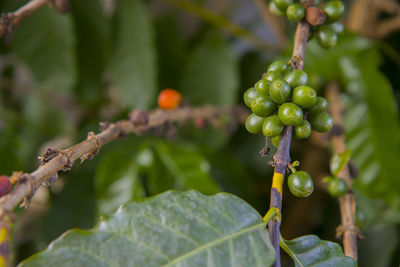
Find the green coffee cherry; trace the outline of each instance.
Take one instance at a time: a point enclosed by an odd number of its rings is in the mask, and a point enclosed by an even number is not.
[[[317,94],[315,90],[308,86],[299,86],[294,89],[292,95],[292,102],[293,102],[303,108],[309,108],[313,106],[316,102],[317,100]]]
[[[262,126],[262,130],[263,134],[267,137],[272,138],[276,136],[280,135],[283,130],[284,126],[277,115],[273,115],[268,117],[264,120],[264,122]]]
[[[339,22],[336,22],[331,24],[325,25],[327,26],[332,29],[332,30],[338,34],[342,34],[344,31],[344,26],[343,24]]]
[[[252,112],[259,116],[265,117],[270,115],[271,114],[275,111],[277,107],[276,105],[269,96],[263,95],[257,96],[259,97],[254,98],[251,104],[251,108]]]
[[[303,171],[298,171],[296,172],[291,174],[288,178],[288,185],[290,190],[292,194],[298,197],[307,197],[312,194],[314,188],[313,186],[313,182],[311,177],[307,172]]]
[[[322,8],[326,15],[327,15],[327,19],[326,21],[327,23],[331,23],[336,21],[340,19],[344,14],[345,9],[344,5],[341,1],[337,0],[332,0],[334,1],[329,1],[324,4]]]
[[[338,197],[342,196],[348,192],[346,191],[348,191],[346,182],[342,179],[341,178],[337,178],[335,177],[329,181],[328,190],[329,193],[334,197]]]
[[[278,7],[281,11],[285,12],[289,5],[293,4],[293,0],[272,0],[272,2],[274,2],[277,8]]]
[[[252,88],[250,88],[244,92],[243,96],[245,104],[250,108],[251,107],[251,103],[255,97],[260,96],[260,95],[253,86]]]
[[[317,97],[316,103],[310,108],[308,110],[309,113],[312,114],[320,113],[326,111],[328,105],[328,101],[323,97]]]
[[[289,69],[289,66],[286,61],[282,60],[277,60],[270,64],[267,70],[267,72],[270,72],[275,71],[283,75],[286,74]]]
[[[316,34],[316,39],[320,46],[326,49],[332,48],[333,47],[337,44],[338,38],[337,34],[333,29],[326,25],[323,25],[318,27],[315,34]]]
[[[272,1],[270,2],[269,3],[268,8],[271,14],[273,14],[277,16],[285,16],[286,14],[285,12],[279,9],[273,1]]]
[[[286,125],[296,126],[300,124],[303,120],[303,113],[301,108],[295,104],[288,102],[290,103],[285,103],[280,106],[278,110],[278,114],[280,121]]]
[[[311,130],[311,125],[307,120],[303,120],[300,124],[294,127],[294,129],[295,137],[298,139],[305,139],[309,137],[311,133],[312,129]]]
[[[354,218],[355,216],[354,220],[356,225],[359,229],[363,229],[365,227],[367,220],[366,221],[366,216],[365,212],[358,208],[356,208],[356,212]]]
[[[298,4],[295,4],[289,5],[286,11],[286,16],[287,14],[288,19],[294,22],[298,22],[302,20],[303,19],[305,15],[305,11],[304,7],[300,4],[296,3]]]
[[[248,131],[253,134],[256,134],[261,132],[262,126],[265,118],[263,117],[257,116],[257,115],[253,113],[248,116],[245,123],[245,126]]]
[[[276,71],[270,71],[266,73],[263,78],[264,79],[270,82],[273,82],[274,80],[282,78],[282,76],[280,72]]]
[[[326,112],[325,111],[323,112],[312,114],[310,114],[309,119],[310,122],[313,130],[315,130],[319,132],[326,132],[330,131],[333,126],[333,120],[331,116]]]
[[[287,101],[290,96],[291,92],[291,89],[289,85],[285,80],[281,79],[278,79],[271,83],[271,84],[269,88],[269,94],[272,100],[276,103],[281,104]]]
[[[306,85],[308,81],[308,74],[301,70],[294,70],[286,75],[284,78],[289,84],[291,88],[295,88],[302,85]]]
[[[270,82],[264,79],[259,80],[255,85],[255,89],[257,90],[257,92],[263,95],[268,95]]]
[[[281,135],[278,135],[274,137],[271,139],[272,144],[277,148],[279,147],[280,139],[281,139]]]

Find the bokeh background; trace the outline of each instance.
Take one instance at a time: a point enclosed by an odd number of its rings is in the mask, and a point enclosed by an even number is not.
[[[156,107],[157,92],[167,87],[179,90],[190,105],[212,104],[220,106],[242,104],[242,93],[259,79],[274,58],[290,58],[295,24],[268,14],[264,0],[148,0],[70,0],[71,11],[61,16],[53,7],[44,7],[22,21],[13,33],[0,41],[0,173],[9,175],[16,170],[30,172],[39,166],[38,156],[48,147],[65,148],[85,139],[88,131],[99,131],[98,123],[126,118],[130,110],[140,108],[149,111]],[[239,195],[263,215],[268,208],[272,168],[266,164],[272,157],[262,158],[258,154],[264,143],[263,136],[247,134],[243,126],[234,127],[225,120],[200,129],[191,123],[181,127],[173,140],[164,135],[140,137],[130,136],[106,145],[94,159],[83,164],[75,163],[71,172],[61,173],[55,185],[38,190],[29,210],[19,210],[12,248],[17,262],[45,248],[51,241],[70,228],[92,228],[102,214],[108,214],[127,201],[157,194],[170,189],[197,189],[206,194],[224,191]],[[395,27],[383,32],[375,25],[400,16],[398,9],[364,4],[373,1],[345,1],[347,11],[345,21],[351,30],[342,35],[336,48],[325,51],[312,39],[307,49],[306,66],[314,88],[322,95],[327,84],[332,81],[339,83],[342,91],[342,99],[346,105],[345,126],[348,147],[353,150],[353,160],[359,171],[354,184],[358,210],[366,216],[361,229],[365,239],[360,240],[360,266],[398,266],[400,259],[400,161],[398,104],[400,93],[400,36]],[[322,180],[329,172],[330,147],[327,135],[314,135],[308,141],[294,141],[291,158],[300,160],[301,167],[312,175],[316,189],[310,198],[302,199],[292,196],[285,185],[284,193],[282,234],[287,239],[314,233],[324,239],[341,242],[334,237],[340,221],[338,202],[328,194]],[[27,2],[20,0],[0,0],[0,12],[14,11]],[[291,266],[290,258],[284,257],[284,266]]]

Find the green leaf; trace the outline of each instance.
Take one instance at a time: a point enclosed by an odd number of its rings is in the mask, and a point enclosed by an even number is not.
[[[182,190],[195,189],[205,194],[214,194],[220,191],[219,190],[217,185],[210,175],[210,163],[193,147],[180,145],[180,146],[165,142],[159,142],[155,147],[161,161],[165,166],[168,172],[171,174],[174,179],[174,183],[173,188]],[[162,179],[160,176],[158,179]]]
[[[61,15],[54,9],[44,6],[22,21],[13,34],[12,39],[12,50],[26,65],[32,73],[37,86],[43,90],[61,92],[67,92],[71,90],[76,80],[75,43],[75,39],[73,26],[70,14]],[[26,42],[29,35],[29,43]]]
[[[78,68],[78,83],[76,87],[76,92],[82,102],[90,104],[93,104],[99,101],[103,95],[103,75],[106,65],[107,57],[109,53],[109,22],[105,17],[100,1],[96,0],[71,0],[71,9],[75,25],[77,40]]]
[[[141,0],[121,0],[117,2],[116,18],[114,31],[116,36],[115,42],[111,56],[111,62],[109,68],[111,79],[111,85],[115,99],[121,106],[129,108],[148,108],[153,104],[157,90],[156,85],[157,80],[156,57],[154,38],[154,33],[146,7]]]
[[[242,200],[232,195],[222,193],[209,197],[203,195],[195,191],[182,192],[170,191],[152,198],[146,199],[122,206],[115,214],[104,219],[92,230],[71,230],[64,234],[56,240],[44,251],[29,258],[20,264],[20,266],[156,266],[224,266],[228,264],[240,266],[271,266],[275,259],[275,253],[265,229],[266,224],[255,210]]]
[[[332,176],[338,176],[339,172],[346,166],[350,158],[352,151],[349,149],[348,148],[345,152],[338,154],[333,155],[330,162],[330,169]]]
[[[376,53],[370,53],[361,57],[344,57],[340,62],[347,87],[351,89],[350,92],[356,92],[355,96],[350,95],[346,102],[346,107],[348,111],[345,117],[345,124],[347,144],[349,148],[353,150],[352,158],[359,169],[358,177],[355,181],[354,186],[370,197],[376,197],[385,198],[388,203],[392,202],[395,204],[399,199],[397,189],[400,185],[397,175],[400,171],[400,167],[396,160],[400,157],[399,143],[398,143],[400,131],[397,108],[394,101],[394,96],[391,87],[389,83],[379,70],[379,60]]]
[[[280,239],[281,243],[281,247],[285,250],[294,261],[296,267],[329,266],[333,266],[350,267],[356,266],[356,262],[351,258],[344,255],[340,246],[336,243],[319,239],[316,235],[307,235],[306,236],[302,236],[289,241],[285,240],[282,238]]]
[[[102,159],[96,171],[95,180],[98,211],[100,214],[109,213],[116,209],[120,205],[129,201],[135,200],[146,196],[142,185],[139,179],[139,167],[136,158],[136,149],[135,145],[125,144],[125,146],[117,146]]]
[[[198,44],[189,56],[188,61],[183,72],[183,79],[181,83],[183,95],[189,99],[190,104],[197,105],[208,103],[218,105],[227,105],[235,103],[239,82],[238,83],[239,71],[238,62],[230,46],[222,39],[217,35],[213,34],[208,36]]]

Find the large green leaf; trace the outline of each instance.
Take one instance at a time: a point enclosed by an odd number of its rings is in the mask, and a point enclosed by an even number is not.
[[[385,77],[379,71],[378,66],[378,62],[374,53],[368,53],[359,58],[351,57],[345,57],[340,61],[347,87],[360,92],[357,96],[349,97],[346,106],[348,111],[345,117],[345,125],[348,147],[354,151],[352,157],[360,170],[355,185],[368,195],[375,197],[382,197],[388,200],[399,197],[397,189],[400,185],[397,175],[400,171],[400,165],[396,162],[400,155],[399,145],[398,143],[400,130],[398,120],[398,115],[394,100],[394,96],[389,83]]]
[[[351,258],[344,255],[340,246],[336,243],[319,239],[316,235],[307,235],[288,241],[281,239],[281,246],[289,255],[294,261],[296,267],[313,267],[311,266],[320,267],[334,267],[338,266],[343,267],[352,267],[356,266],[356,262]]]
[[[213,34],[208,36],[198,44],[189,56],[187,64],[183,72],[182,89],[184,96],[190,100],[190,104],[198,105],[206,103],[220,105],[228,105],[235,102],[239,83],[238,82],[239,73],[238,62],[230,46],[222,39],[217,35]]]
[[[69,14],[61,15],[54,9],[44,6],[21,22],[13,34],[12,50],[26,65],[32,73],[34,80],[39,88],[50,91],[66,92],[71,90],[76,80],[75,45],[75,39],[72,21]]]
[[[157,90],[156,85],[157,80],[156,57],[154,41],[154,34],[148,13],[145,6],[141,0],[119,0],[117,4],[115,27],[114,30],[116,37],[110,64],[109,69],[111,77],[111,86],[114,91],[115,98],[122,106],[130,108],[148,108],[154,101],[155,95]]]
[[[24,261],[20,266],[191,266],[269,266],[273,263],[275,255],[266,230],[266,224],[255,210],[242,200],[232,195],[222,193],[209,197],[203,195],[195,191],[181,192],[171,191],[152,198],[142,200],[123,206],[113,215],[104,219],[92,230],[72,230],[66,233],[49,245],[46,250]]]

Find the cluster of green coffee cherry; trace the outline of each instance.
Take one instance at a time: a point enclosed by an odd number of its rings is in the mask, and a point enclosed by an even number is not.
[[[326,111],[328,103],[326,99],[322,97],[318,97],[316,91],[312,88],[306,85],[308,81],[308,77],[307,73],[301,70],[296,70],[290,71],[290,65],[282,59],[274,62],[269,66],[266,74],[255,85],[244,93],[244,102],[250,108],[253,113],[247,118],[245,125],[247,130],[251,133],[256,134],[262,132],[266,137],[271,138],[273,145],[277,147],[280,141],[280,137],[285,125],[294,126],[294,137],[297,139],[304,139],[309,137],[312,130],[320,132],[327,132],[332,128],[333,124],[332,118]]]
[[[312,33],[310,34],[309,38],[315,37],[320,46],[327,49],[335,46],[338,39],[338,34],[342,33],[344,29],[343,24],[337,21],[344,15],[345,7],[343,3],[339,0],[332,0],[324,3],[320,1],[315,1],[315,7],[320,8],[321,12],[325,13],[326,19],[323,25],[313,25]],[[289,20],[296,22],[302,21],[306,16],[308,20],[313,20],[306,15],[307,11],[303,0],[296,4],[294,0],[271,0],[269,4],[269,9],[271,13],[280,16],[284,16],[286,15]]]

